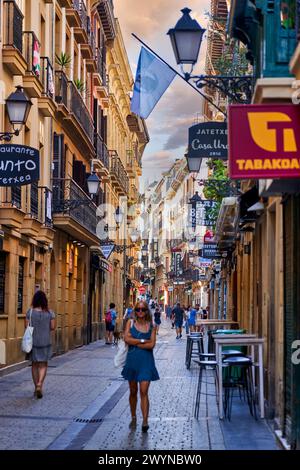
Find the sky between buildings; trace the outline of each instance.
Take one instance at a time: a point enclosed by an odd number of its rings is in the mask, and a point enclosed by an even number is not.
[[[167,170],[176,158],[183,157],[188,141],[188,129],[201,114],[202,106],[202,99],[200,95],[189,87],[184,81],[177,76],[146,122],[149,130],[151,140],[146,149],[143,159],[143,180],[141,184],[145,185],[161,176],[162,172]],[[176,64],[167,31],[174,26],[181,16],[180,10],[185,7],[189,7],[192,11],[192,16],[199,22],[202,27],[206,27],[208,20],[207,14],[210,9],[210,0],[190,0],[186,2],[179,0],[114,0],[115,10],[115,16],[119,19],[132,70],[135,75],[140,48],[140,43],[130,35],[134,33],[138,36],[171,65],[180,71]],[[204,73],[206,45],[204,40],[198,64],[195,72]]]

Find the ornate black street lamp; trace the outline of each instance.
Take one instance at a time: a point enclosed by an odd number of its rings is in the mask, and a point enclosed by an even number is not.
[[[27,96],[24,92],[22,86],[17,86],[16,91],[10,94],[6,101],[6,107],[9,120],[12,125],[14,129],[14,132],[6,132],[0,133],[0,141],[2,140],[7,142],[11,141],[13,136],[19,136],[22,126],[24,126],[27,120],[32,104],[31,100]],[[19,126],[16,130],[15,126]]]
[[[181,10],[183,14],[182,18],[177,23],[175,28],[170,29],[167,33],[170,37],[173,50],[177,64],[181,64],[185,80],[189,82],[191,79],[199,90],[205,87],[217,90],[228,97],[233,102],[244,104],[250,103],[253,89],[253,76],[218,76],[192,75],[194,65],[197,63],[203,36],[205,31],[196,20],[192,19],[190,15],[191,10],[188,7]],[[188,73],[183,70],[183,65],[189,65],[192,67]]]
[[[100,180],[98,176],[97,176],[95,172],[94,172],[87,178],[87,182],[88,188],[89,193],[92,197],[97,195],[99,191],[100,187]]]

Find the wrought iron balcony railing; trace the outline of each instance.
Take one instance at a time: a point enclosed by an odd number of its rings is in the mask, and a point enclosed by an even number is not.
[[[77,89],[73,82],[69,82],[68,86],[69,88],[70,105],[69,109],[76,117],[88,136],[91,142],[95,141],[94,140],[94,125],[93,120],[86,106],[80,93]]]
[[[62,71],[55,71],[55,101],[59,104],[63,104],[67,109],[68,107],[68,79],[64,72]]]
[[[27,215],[34,219],[38,220],[39,222],[48,227],[52,227],[52,191],[48,188],[43,186],[39,186],[36,182],[25,188],[25,208]]]
[[[55,89],[54,74],[53,67],[48,57],[41,57],[41,75],[40,79],[43,85],[43,95],[50,98],[54,99],[55,93]]]
[[[3,43],[4,47],[13,47],[17,49],[22,53],[23,51],[23,40],[22,36],[23,26],[23,21],[24,17],[21,11],[17,5],[15,1],[4,1],[3,4],[4,30],[3,28]]]
[[[107,169],[109,170],[109,152],[106,145],[103,141],[100,135],[98,133],[96,134],[95,135],[95,142],[96,158],[100,160]]]
[[[39,60],[40,52],[40,43],[33,31],[23,31],[23,52],[25,59],[27,63],[27,71],[35,75],[40,79],[41,73],[41,64]]]
[[[107,86],[107,76],[106,67],[105,56],[100,48],[97,48],[96,53],[97,71],[101,77],[103,86]]]
[[[116,177],[125,193],[128,194],[129,190],[129,179],[127,175],[126,171],[119,157],[118,158],[118,154],[115,150],[111,150],[113,151],[110,151],[110,172]]]
[[[97,207],[92,200],[73,179],[62,179],[58,178],[53,180],[53,214],[63,214],[69,216],[92,233],[96,235],[97,217],[96,213]]]

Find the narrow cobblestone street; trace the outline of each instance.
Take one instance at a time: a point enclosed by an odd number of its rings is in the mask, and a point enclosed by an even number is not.
[[[193,366],[189,372],[185,369],[184,359],[186,342],[184,338],[180,341],[176,341],[174,332],[167,323],[163,323],[158,338],[155,357],[161,380],[152,384],[150,388],[150,429],[147,435],[141,433],[141,415],[138,409],[138,427],[134,432],[127,429],[130,418],[127,383],[120,377],[120,370],[114,369],[113,360],[116,349],[100,341],[72,351],[51,361],[45,385],[45,394],[42,400],[34,400],[30,367],[0,378],[1,397],[0,402],[0,449],[99,450],[112,449],[124,450],[137,449],[181,450],[276,449],[276,444],[272,434],[264,422],[254,420],[249,414],[246,406],[234,408],[231,422],[219,423],[215,397],[210,395],[202,397],[199,420],[193,419],[193,409],[197,380],[197,367]]]

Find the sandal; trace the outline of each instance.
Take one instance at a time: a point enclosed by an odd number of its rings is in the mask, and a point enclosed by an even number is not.
[[[149,428],[149,425],[148,424],[144,425],[143,423],[142,427],[142,431],[143,433],[147,433]]]
[[[36,387],[36,396],[39,400],[40,399],[43,397],[43,393],[42,392],[41,387]]]
[[[137,419],[136,417],[132,417],[132,419],[129,425],[129,428],[134,429],[136,428],[137,424]]]

